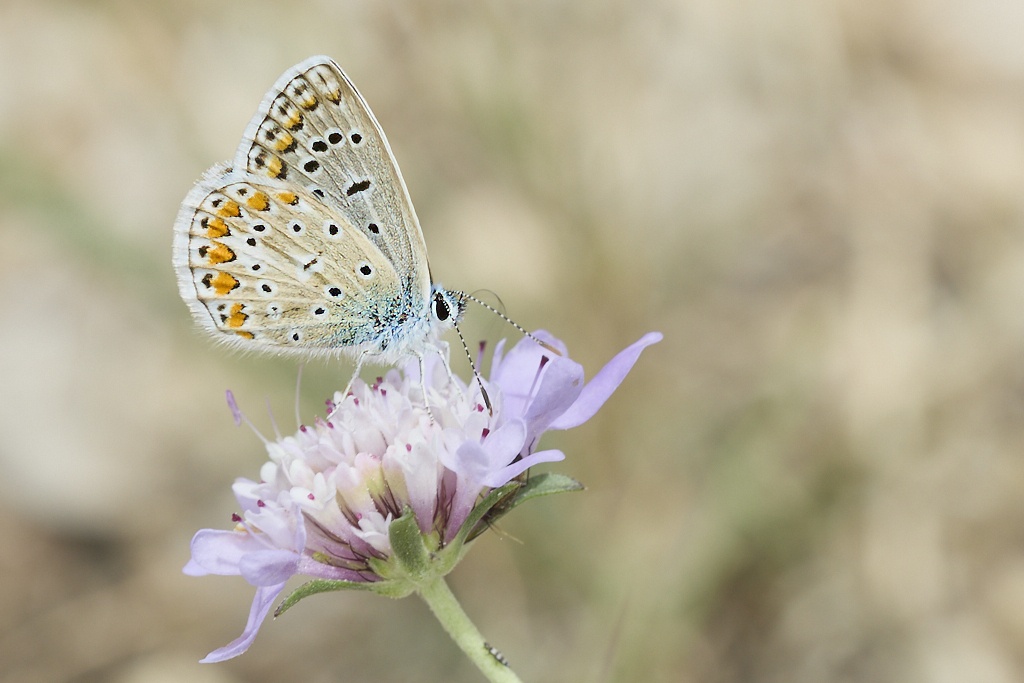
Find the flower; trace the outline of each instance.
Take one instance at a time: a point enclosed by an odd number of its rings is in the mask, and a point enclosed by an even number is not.
[[[348,395],[336,394],[328,417],[267,445],[269,460],[260,468],[260,481],[238,479],[232,488],[241,508],[232,530],[200,529],[191,542],[192,557],[183,570],[190,575],[238,575],[257,588],[246,627],[239,639],[210,653],[202,662],[222,661],[246,652],[289,578],[298,574],[315,580],[293,594],[295,600],[317,591],[345,588],[368,589],[397,598],[413,592],[424,579],[445,575],[457,564],[473,534],[528,497],[581,488],[571,479],[535,477],[525,483],[521,475],[532,466],[565,458],[559,450],[535,450],[544,431],[574,427],[590,419],[624,379],[644,348],[662,339],[651,332],[618,354],[587,384],[581,366],[567,356],[563,343],[541,331],[534,336],[563,355],[556,355],[532,339],[524,339],[505,355],[503,342],[496,345],[484,399],[480,386],[451,376],[440,359],[426,359],[422,383],[415,360],[402,371],[392,370],[370,386],[356,379]]]

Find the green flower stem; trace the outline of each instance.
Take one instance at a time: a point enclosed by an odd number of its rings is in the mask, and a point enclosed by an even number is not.
[[[447,632],[469,658],[492,683],[522,683],[517,675],[507,666],[499,662],[490,652],[482,635],[468,617],[442,577],[438,577],[432,581],[418,586],[418,591]]]

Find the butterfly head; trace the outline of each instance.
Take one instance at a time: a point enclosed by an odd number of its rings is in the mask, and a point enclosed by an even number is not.
[[[438,285],[432,286],[430,310],[432,321],[435,325],[444,329],[456,326],[463,318],[466,306],[466,297],[462,292],[454,291],[449,291]]]

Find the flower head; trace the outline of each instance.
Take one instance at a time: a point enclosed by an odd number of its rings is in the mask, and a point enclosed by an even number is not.
[[[477,385],[450,376],[441,361],[427,359],[422,383],[416,362],[367,384],[357,380],[346,397],[336,393],[329,416],[267,446],[269,460],[260,468],[260,480],[237,479],[233,489],[241,509],[232,530],[201,529],[192,540],[192,558],[183,570],[190,575],[240,575],[257,589],[246,628],[237,640],[209,654],[203,661],[214,663],[245,652],[290,577],[300,574],[315,580],[294,599],[323,590],[362,588],[397,597],[411,593],[424,578],[444,575],[455,566],[475,532],[528,497],[578,488],[569,478],[550,479],[545,490],[534,477],[527,485],[520,476],[533,465],[564,459],[560,450],[536,450],[544,431],[574,427],[591,418],[626,376],[644,348],[660,340],[660,334],[650,333],[618,354],[587,384],[582,367],[567,356],[560,341],[542,332],[536,336],[564,353],[559,356],[526,338],[504,355],[502,343],[496,347],[486,388],[492,409],[488,410]]]

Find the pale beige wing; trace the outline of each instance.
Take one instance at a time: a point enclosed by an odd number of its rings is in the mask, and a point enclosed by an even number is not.
[[[403,179],[386,137],[367,104],[340,67],[328,57],[319,56],[310,58],[288,70],[268,92],[246,130],[233,163],[235,169],[305,187],[333,205],[393,263],[400,277],[416,303],[428,300],[431,285],[424,238]]]
[[[215,166],[184,201],[176,223],[174,258],[181,294],[201,324],[222,339],[242,347],[308,353],[325,353],[361,347],[376,351],[384,333],[402,313],[403,291],[397,272],[371,241],[346,218],[336,213],[309,191]]]

